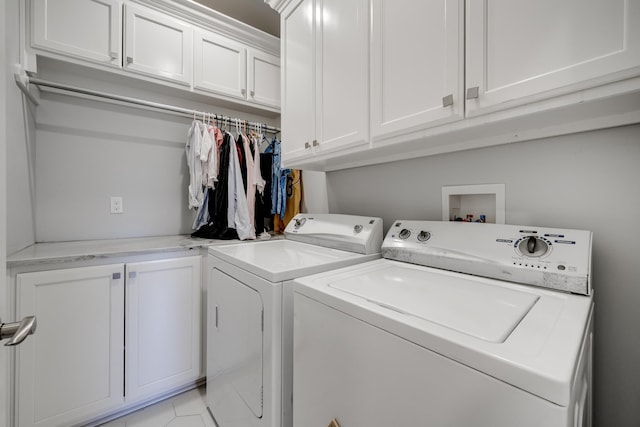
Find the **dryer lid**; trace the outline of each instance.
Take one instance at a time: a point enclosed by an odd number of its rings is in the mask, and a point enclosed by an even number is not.
[[[381,257],[379,253],[367,255],[318,246],[284,239],[255,242],[245,242],[225,245],[213,246],[209,248],[209,254],[228,262],[271,282],[279,282],[332,269],[338,268]]]
[[[504,342],[511,333],[532,308],[538,299],[537,295],[512,289],[504,288],[462,278],[397,266],[391,266],[383,270],[374,271],[358,276],[340,279],[330,282],[328,286],[354,295],[381,306],[409,316],[413,316],[486,341],[498,343]]]

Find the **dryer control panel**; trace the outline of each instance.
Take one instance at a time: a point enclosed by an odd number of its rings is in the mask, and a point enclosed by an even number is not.
[[[514,282],[528,284],[585,295],[591,294],[591,267],[592,235],[590,231],[569,229],[478,223],[427,221],[406,221],[398,220],[393,223],[383,243],[382,253],[385,258]]]
[[[383,236],[382,218],[337,214],[318,214],[302,213],[295,216],[287,225],[285,229],[285,238],[311,244],[365,254],[380,253]]]

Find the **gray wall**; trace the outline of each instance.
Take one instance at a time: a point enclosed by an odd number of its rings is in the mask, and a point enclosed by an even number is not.
[[[262,0],[195,0],[195,1],[219,12],[234,18],[240,21],[255,27],[265,32],[273,35],[279,38],[280,32],[280,15]]]
[[[43,93],[41,104],[37,107],[35,145],[36,212],[35,230],[37,242],[101,239],[186,234],[190,233],[195,212],[187,209],[187,191],[189,175],[185,153],[187,133],[192,119],[173,115],[51,93]],[[93,73],[74,76],[74,85],[95,88],[101,91],[123,93],[123,86],[129,96],[257,121],[279,124],[274,119],[202,103],[197,100],[181,99],[150,84],[124,79],[112,82],[112,76]],[[42,78],[64,82],[77,69],[67,70],[54,62],[40,61]],[[110,214],[110,196],[123,196],[124,214]]]
[[[7,12],[6,27],[2,25],[7,34],[7,42],[6,62],[1,63],[7,68],[6,91],[7,110],[6,115],[6,132],[7,138],[6,153],[7,157],[6,172],[7,185],[6,189],[7,213],[7,238],[6,247],[8,253],[12,253],[33,243],[35,238],[34,221],[34,200],[35,196],[33,175],[34,155],[34,139],[35,135],[33,110],[31,105],[25,99],[15,83],[13,72],[14,64],[20,63],[19,1],[14,1],[6,2]]]
[[[37,110],[36,152],[36,240],[42,242],[181,234],[189,233],[192,217],[187,207],[188,172],[184,149],[189,121],[181,118],[108,105],[90,101],[58,96],[48,96],[48,100],[43,100]],[[110,214],[110,196],[123,196],[124,214]]]
[[[387,230],[394,219],[441,220],[441,186],[487,183],[504,183],[506,187],[506,222],[512,224],[588,229],[594,232],[593,259],[593,282],[595,290],[595,427],[640,427],[640,335],[637,330],[640,320],[640,272],[638,265],[640,250],[640,229],[637,224],[640,208],[640,125],[624,127],[430,157],[327,173],[330,212],[382,216]]]

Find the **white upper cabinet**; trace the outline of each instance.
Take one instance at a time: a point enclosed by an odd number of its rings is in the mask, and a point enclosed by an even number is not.
[[[285,162],[310,155],[311,145],[315,132],[315,49],[314,0],[305,0],[296,2],[282,12],[281,19],[282,96],[282,107],[283,157]]]
[[[283,142],[283,159],[285,163],[296,158],[325,154],[368,143],[369,135],[368,105],[369,67],[368,41],[369,21],[369,0],[342,1],[338,0],[304,0],[291,3],[282,13],[281,28],[283,64]]]
[[[463,0],[440,0],[434,1],[412,0],[399,0],[393,1],[373,0],[371,108],[371,133],[374,141],[401,132],[407,132],[463,118],[463,84],[464,73]]]
[[[37,48],[59,54],[88,60],[114,67],[121,67],[121,57],[122,33],[121,24],[122,2],[117,0],[39,0],[31,2],[32,26],[32,45]]]
[[[208,31],[198,30],[195,34],[195,41],[194,62],[195,66],[194,83],[195,88],[274,108],[280,108],[280,62],[279,57],[251,48],[246,45],[220,35]]]
[[[280,58],[276,56],[254,49],[249,49],[247,67],[248,99],[253,102],[267,106],[279,108],[281,103],[280,99],[281,95],[280,76]]]
[[[190,86],[192,79],[192,65],[193,31],[191,26],[181,21],[155,11],[137,6],[126,4],[125,9],[125,18],[124,67],[128,70],[133,71]]]
[[[466,8],[466,110],[468,116],[492,111],[551,97],[629,77],[633,68],[640,67],[640,2],[633,0],[565,0],[560,2],[553,0],[491,0],[483,1],[467,0]]]
[[[316,136],[319,144],[314,148],[319,154],[341,148],[368,143],[369,131],[368,109],[369,103],[368,91],[369,85],[368,75],[369,71],[369,0],[318,0],[319,5],[316,20],[318,30],[316,40],[317,63],[316,84],[317,88],[316,109]]]
[[[288,167],[332,170],[558,135],[637,123],[640,78],[640,0],[538,0],[368,0],[274,0],[268,2],[281,13],[283,106],[282,110],[283,158]]]
[[[280,74],[279,41],[274,37],[215,11],[181,0],[26,0],[31,19],[25,23],[30,32],[30,45],[26,48],[24,66],[31,72],[38,73],[36,56],[46,56],[180,89],[197,92],[252,108],[276,113],[280,110],[281,79]]]
[[[230,39],[214,33],[200,30],[196,32],[194,57],[195,67],[195,75],[194,88],[201,89],[241,99],[246,99],[246,76],[247,50],[246,46]]]

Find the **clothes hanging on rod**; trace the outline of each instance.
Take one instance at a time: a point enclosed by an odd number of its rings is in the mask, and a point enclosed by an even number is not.
[[[204,177],[201,181],[205,200],[201,206],[194,222],[194,232],[191,236],[219,239],[244,239],[266,238],[269,228],[281,233],[294,215],[300,212],[302,195],[301,174],[300,170],[282,169],[280,163],[280,141],[276,138],[272,139],[264,153],[260,153],[259,142],[265,139],[259,128],[248,131],[238,124],[235,128],[235,136],[228,129],[222,133],[216,125],[203,124],[195,119],[188,133],[187,152],[197,139],[192,136],[192,130],[204,132],[202,140],[207,140],[207,132],[219,141],[215,135],[223,133],[222,143],[201,143],[201,152],[197,161],[214,158],[219,159],[216,179],[213,186],[205,184],[211,181]],[[269,227],[265,231],[265,218],[270,218]],[[204,174],[207,167],[203,164],[201,168]],[[205,208],[209,216],[205,216]]]
[[[33,77],[28,77],[28,84],[32,84],[41,88],[50,89],[54,92],[60,92],[71,95],[82,96],[86,96],[136,106],[141,108],[164,112],[185,117],[191,117],[202,114],[203,112],[167,104],[160,103],[104,92],[45,80]],[[213,119],[228,122],[238,123],[242,125],[253,127],[261,127],[263,132],[274,134],[280,133],[280,128],[273,126],[257,122],[250,122],[243,119],[235,118],[217,114],[204,112]]]

